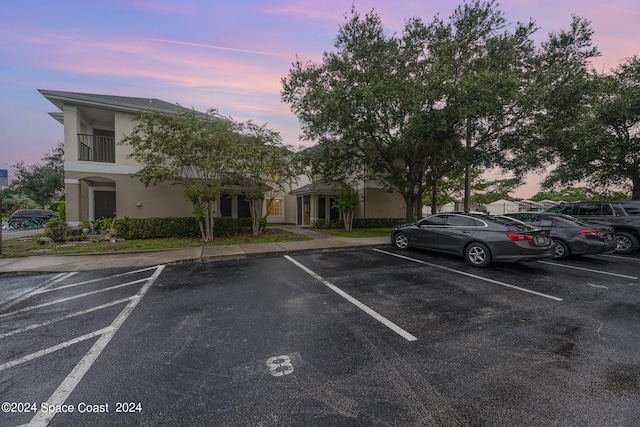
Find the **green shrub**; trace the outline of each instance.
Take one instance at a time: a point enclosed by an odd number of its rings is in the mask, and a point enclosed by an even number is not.
[[[113,220],[110,218],[102,217],[104,218],[98,218],[98,219],[94,221],[93,225],[95,230],[108,230],[112,228],[113,228]]]
[[[116,220],[113,226],[116,230],[119,236],[127,240],[136,239],[166,238],[181,237],[189,237],[196,238],[201,237],[200,229],[197,220],[193,217],[138,218],[133,218],[126,217]],[[242,232],[251,230],[251,218],[246,218],[238,219],[226,217],[215,218],[214,231],[214,236],[230,236]]]
[[[84,233],[81,233],[77,234],[69,234],[65,236],[64,241],[67,242],[71,242],[82,241],[86,239],[86,235]]]
[[[355,218],[353,221],[353,228],[383,228],[394,227],[400,224],[406,223],[406,220],[402,218]]]
[[[344,228],[344,224],[343,220],[331,221],[325,218],[322,219],[319,219],[314,222],[313,225],[314,228],[323,229],[327,229]]]
[[[66,222],[66,202],[64,201],[59,201],[56,208],[60,219],[64,222]]]
[[[59,218],[52,218],[47,221],[45,228],[45,235],[50,238],[56,242],[61,242],[65,241],[66,237],[71,234],[69,228],[66,223]]]

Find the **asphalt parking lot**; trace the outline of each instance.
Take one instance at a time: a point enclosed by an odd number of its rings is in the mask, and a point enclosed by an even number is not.
[[[0,414],[0,425],[145,425],[152,426],[201,425],[309,426],[536,425],[631,426],[640,424],[640,252],[631,256],[605,255],[476,269],[462,259],[423,251],[400,251],[390,248],[164,266],[142,269],[94,271],[24,278],[23,290],[0,308],[0,400],[10,403]]]

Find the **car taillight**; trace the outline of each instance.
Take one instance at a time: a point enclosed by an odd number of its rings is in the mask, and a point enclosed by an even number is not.
[[[513,241],[527,241],[534,240],[535,236],[527,234],[507,234],[508,237]]]
[[[595,235],[601,237],[602,237],[605,235],[605,231],[604,230],[586,229],[584,230],[580,230],[579,232],[580,234],[591,235]]]

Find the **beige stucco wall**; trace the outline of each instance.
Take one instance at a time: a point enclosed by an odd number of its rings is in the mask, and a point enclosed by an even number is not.
[[[397,191],[389,192],[388,190],[379,188],[367,188],[364,192],[364,197],[359,205],[356,213],[356,217],[361,218],[404,218],[406,213],[405,210],[405,203],[403,198]]]
[[[124,166],[136,167],[140,167],[139,163],[132,159],[128,158],[128,155],[133,151],[130,145],[122,145],[121,143],[124,137],[132,133],[137,123],[134,120],[134,116],[128,113],[116,112],[114,119],[115,126],[116,156],[116,164]]]
[[[164,184],[150,185],[146,187],[136,178],[121,174],[100,174],[80,172],[66,172],[65,177],[65,188],[67,204],[67,222],[72,225],[78,225],[85,221],[93,220],[91,211],[92,189],[107,190],[113,189],[116,193],[116,215],[118,219],[127,216],[137,218],[179,216],[191,216],[193,207],[184,197],[181,187]]]
[[[117,211],[118,217],[127,216],[139,218],[151,217],[186,216],[192,216],[193,206],[184,196],[182,187],[178,186],[174,186],[166,183],[152,184],[147,187],[142,184],[138,178],[132,178],[128,176],[119,175],[115,176],[117,194],[116,199]]]
[[[78,143],[77,145],[80,122],[80,115],[76,107],[65,106],[63,110],[64,126],[64,156],[66,162],[73,161],[77,161],[78,157]]]

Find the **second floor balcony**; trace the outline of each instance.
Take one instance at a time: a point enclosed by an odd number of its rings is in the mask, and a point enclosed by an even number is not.
[[[115,137],[107,136],[84,134],[78,134],[78,160],[83,161],[110,163],[115,163]]]

